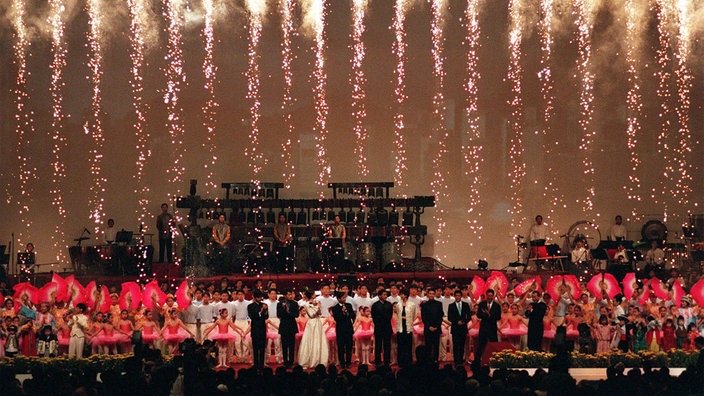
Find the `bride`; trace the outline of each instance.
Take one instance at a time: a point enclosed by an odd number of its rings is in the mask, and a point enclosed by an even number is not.
[[[328,344],[325,333],[323,329],[323,323],[321,319],[321,311],[319,303],[312,298],[313,296],[312,292],[306,290],[305,294],[307,301],[304,306],[309,319],[308,319],[300,344],[298,354],[298,363],[304,368],[313,368],[320,364],[326,365],[328,361]]]

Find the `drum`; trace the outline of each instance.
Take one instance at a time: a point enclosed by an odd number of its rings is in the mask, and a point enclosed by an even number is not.
[[[401,254],[400,247],[397,243],[393,241],[389,241],[384,243],[382,247],[382,271],[397,271],[401,268],[402,260]]]
[[[376,248],[374,244],[370,242],[363,242],[365,243],[360,243],[357,249],[357,263],[358,271],[363,272],[369,272],[373,266],[376,262]]]

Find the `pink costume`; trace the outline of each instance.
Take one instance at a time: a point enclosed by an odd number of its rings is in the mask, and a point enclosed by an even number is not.
[[[298,332],[297,333],[295,336],[296,337],[296,341],[300,341],[303,335],[303,333],[307,324],[307,322],[305,321],[297,321]]]
[[[470,337],[474,337],[478,336],[480,326],[481,322],[475,315],[472,319],[473,321],[473,326],[468,330],[468,334]]]
[[[556,330],[554,323],[551,317],[545,316],[543,319],[543,323],[544,329],[543,334],[543,338],[548,339],[553,339],[555,338]]]
[[[605,325],[597,324],[596,327],[597,351],[597,353],[608,352],[610,351],[611,339],[611,328],[609,325]]]
[[[325,330],[326,337],[328,341],[335,341],[336,339],[336,326],[334,322],[328,322],[328,326]]]
[[[113,328],[104,327],[101,333],[94,337],[93,341],[93,345],[115,345],[118,341],[115,336],[115,332]]]
[[[216,331],[211,331],[208,338],[214,341],[223,341],[228,342],[235,341],[238,337],[236,333],[230,327],[227,323],[216,323]]]
[[[506,325],[501,329],[501,333],[506,336],[522,336],[527,334],[527,326],[522,322],[521,318],[517,316],[513,317],[509,315],[506,321]]]
[[[69,345],[70,337],[70,330],[69,328],[65,328],[61,327],[57,333],[58,344],[61,346],[67,346]]]
[[[566,336],[570,339],[574,340],[578,338],[579,336],[579,332],[577,328],[578,324],[577,322],[572,322],[567,326],[566,331]]]
[[[370,339],[373,337],[374,331],[375,330],[371,329],[372,323],[371,321],[360,321],[360,325],[357,329],[354,334],[354,338],[357,339]]]
[[[158,335],[154,330],[155,325],[152,323],[148,323],[150,324],[145,323],[142,327],[141,332],[142,330],[142,337],[143,341],[152,343],[158,339]]]
[[[126,335],[121,332],[117,332],[115,336],[117,340],[118,343],[126,343],[131,341],[130,336]],[[131,329],[129,323],[126,323],[119,326],[120,330],[127,333],[131,333]]]
[[[163,334],[163,338],[169,343],[179,343],[192,336],[179,325],[175,324],[176,325],[168,325],[166,330]]]
[[[267,323],[267,328],[266,339],[278,339],[280,338],[280,334],[279,334],[277,329],[273,328],[270,323]]]

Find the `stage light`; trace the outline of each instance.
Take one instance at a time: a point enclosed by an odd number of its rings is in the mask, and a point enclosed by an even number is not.
[[[479,260],[477,265],[478,269],[483,271],[488,269],[488,262],[485,260],[481,259]]]

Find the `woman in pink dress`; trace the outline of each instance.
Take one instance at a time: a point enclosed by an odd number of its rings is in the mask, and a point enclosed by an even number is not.
[[[353,325],[354,330],[354,334],[353,336],[356,342],[356,349],[360,355],[360,363],[370,365],[370,357],[373,334],[374,334],[373,325],[370,312],[370,308],[365,306],[365,307],[360,308],[360,316],[355,321]]]
[[[502,338],[511,343],[516,349],[521,350],[521,338],[527,334],[527,327],[528,319],[519,315],[519,306],[515,303],[510,305],[509,315],[503,317],[499,324],[499,330],[502,336]]]
[[[191,333],[178,316],[178,312],[175,308],[168,311],[168,316],[161,331],[161,335],[166,343],[170,354],[177,354],[179,351],[179,344],[188,338],[195,338],[195,335]]]
[[[229,344],[241,339],[241,335],[238,329],[232,321],[228,320],[228,312],[227,308],[221,308],[219,312],[220,317],[202,333],[204,338],[208,338],[216,342],[218,349],[218,365],[214,368],[228,368],[227,353]],[[212,331],[216,329],[218,331]]]
[[[159,336],[159,334],[157,330],[158,326],[153,320],[152,311],[148,309],[144,313],[144,318],[137,324],[136,329],[142,331],[142,339],[143,343],[152,346]]]
[[[133,324],[128,318],[128,311],[123,309],[120,313],[120,317],[117,322],[116,335],[121,353],[128,353],[132,351],[131,339],[134,328]]]

